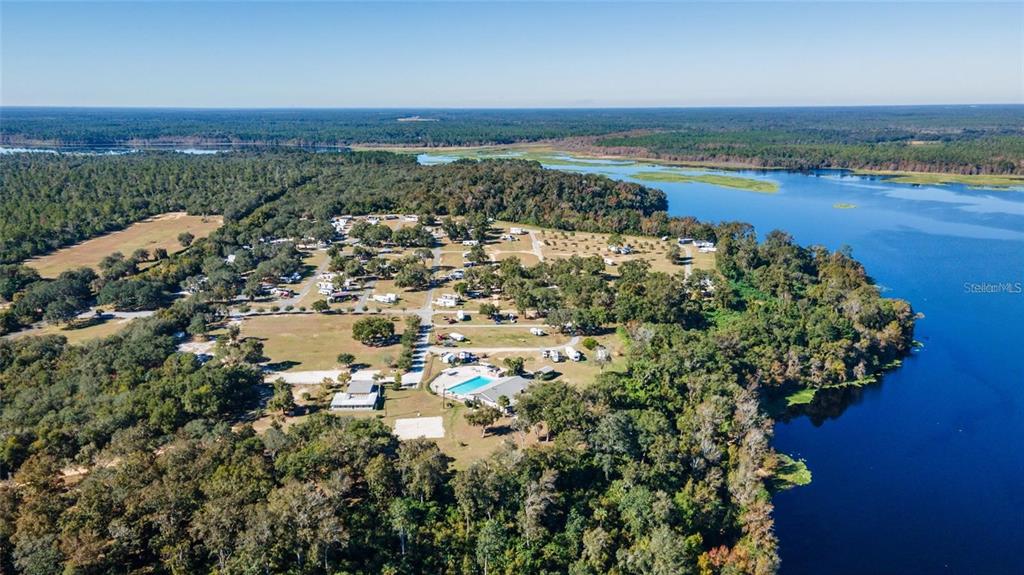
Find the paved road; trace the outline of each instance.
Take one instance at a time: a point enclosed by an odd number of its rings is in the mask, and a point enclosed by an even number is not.
[[[419,308],[410,312],[419,315],[421,322],[419,337],[414,345],[412,360],[412,365],[409,371],[402,376],[403,386],[418,386],[422,381],[426,355],[429,345],[429,338],[433,328],[433,296],[435,288],[433,281],[427,292],[424,304]],[[431,273],[435,272],[440,268],[441,260],[441,250],[438,246],[431,250],[433,254],[433,260],[431,266]]]
[[[532,249],[533,253],[538,257],[539,261],[544,261],[544,258],[542,250],[541,241],[537,237],[535,230],[528,230],[529,235],[531,239]]]
[[[90,309],[76,316],[80,319],[90,319],[98,315],[103,319],[119,318],[120,319],[133,319],[152,316],[156,310],[149,310],[133,312],[115,311],[99,311],[94,308]]]
[[[283,308],[289,305],[297,306],[299,301],[315,288],[318,278],[320,274],[326,272],[330,264],[329,256],[314,272],[310,279],[296,295],[291,298],[281,299],[276,303]]]

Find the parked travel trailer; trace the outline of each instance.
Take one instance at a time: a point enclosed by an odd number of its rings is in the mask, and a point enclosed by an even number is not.
[[[459,297],[454,294],[444,294],[434,301],[435,304],[441,307],[451,308],[459,305],[460,301]]]
[[[395,304],[398,300],[398,296],[393,293],[387,293],[385,294],[375,294],[371,297],[375,302],[387,304]]]

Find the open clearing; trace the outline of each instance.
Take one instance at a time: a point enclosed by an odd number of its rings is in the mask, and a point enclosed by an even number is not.
[[[596,256],[614,263],[605,268],[606,273],[617,275],[617,266],[627,261],[646,260],[651,266],[651,270],[674,274],[684,271],[684,265],[671,262],[666,258],[669,251],[676,243],[674,238],[665,241],[652,237],[622,236],[624,242],[633,248],[633,253],[626,255],[611,253],[608,249],[610,234],[579,232],[571,232],[543,229],[536,234],[543,244],[541,248],[546,259],[568,258],[574,255],[583,257]],[[701,253],[692,246],[686,247],[693,259],[692,263],[695,269],[714,269],[714,253]]]
[[[375,370],[387,367],[387,358],[397,359],[401,350],[395,337],[395,344],[379,347],[366,346],[352,338],[351,329],[354,322],[365,316],[333,314],[287,314],[271,316],[249,316],[242,323],[242,336],[260,338],[264,345],[264,354],[275,364],[282,364],[281,371],[299,371],[335,369],[339,367],[336,360],[339,353],[346,352],[354,355],[358,363],[368,365]],[[396,336],[401,333],[403,325],[402,321],[396,321]]]
[[[455,348],[497,348],[506,347],[541,348],[563,346],[569,342],[570,337],[555,332],[544,336],[537,336],[530,333],[528,327],[511,327],[515,324],[500,326],[476,326],[468,325],[461,328],[456,324],[449,326],[437,326],[436,331],[438,335],[456,332],[465,336],[467,340],[457,344]],[[549,327],[544,330],[551,331]]]
[[[51,324],[46,324],[42,326],[13,333],[7,337],[16,338],[26,336],[36,336],[57,335],[64,336],[70,344],[80,344],[92,340],[106,337],[115,333],[132,321],[131,319],[111,318],[97,322],[80,322],[71,327],[60,326]]]
[[[64,271],[82,266],[95,267],[106,256],[114,252],[119,251],[127,256],[137,249],[148,249],[151,253],[157,248],[163,248],[172,253],[183,250],[176,237],[187,230],[197,238],[205,237],[222,225],[222,216],[196,216],[188,215],[183,212],[173,212],[158,215],[136,223],[123,230],[117,231],[64,248],[50,254],[27,260],[26,265],[34,268],[44,277],[55,277]]]
[[[445,437],[434,440],[445,453],[455,459],[455,467],[462,470],[473,461],[486,456],[491,453],[507,440],[521,445],[536,443],[537,437],[535,433],[519,434],[512,431],[510,418],[502,418],[489,428],[486,436],[481,437],[481,428],[468,424],[465,419],[465,413],[469,410],[461,403],[448,400],[446,406],[442,406],[440,397],[423,389],[406,389],[397,391],[386,388],[384,407],[382,411],[372,411],[345,413],[344,416],[380,418],[389,427],[394,428],[396,420],[401,419],[429,417],[442,417]]]

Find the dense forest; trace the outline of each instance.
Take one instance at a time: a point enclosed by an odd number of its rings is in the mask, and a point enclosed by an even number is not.
[[[223,214],[228,222],[236,221],[289,191],[295,220],[275,225],[276,232],[292,234],[309,222],[298,217],[305,213],[323,219],[343,208],[360,214],[376,210],[401,209],[414,214],[429,211],[458,215],[482,210],[506,219],[573,229],[637,229],[643,219],[666,209],[663,193],[643,187],[592,176],[581,177],[542,171],[538,164],[523,162],[462,162],[446,166],[419,166],[413,157],[382,153],[348,153],[314,154],[301,151],[234,152],[212,156],[189,156],[168,151],[109,156],[79,156],[36,154],[11,154],[0,157],[0,214],[0,263],[12,263],[116,229],[158,213],[181,209],[194,214]]]
[[[818,131],[765,130],[707,131],[669,131],[605,137],[577,146],[608,152],[639,155],[667,160],[801,170],[832,168],[955,173],[960,174],[1024,174],[1024,138],[1017,129],[1017,135],[989,135],[984,132],[919,132],[903,129],[858,130],[829,128]]]
[[[378,573],[769,574],[778,568],[770,498],[786,459],[772,449],[769,406],[779,397],[801,388],[833,388],[877,375],[910,350],[914,315],[907,302],[882,298],[861,265],[846,252],[798,246],[783,232],[771,232],[761,243],[749,225],[667,217],[663,193],[594,176],[542,170],[535,162],[495,160],[426,167],[398,155],[264,152],[198,158],[155,152],[121,157],[21,158],[4,167],[24,182],[78,179],[113,216],[122,207],[112,196],[142,180],[136,170],[176,183],[184,169],[200,189],[194,200],[175,185],[152,186],[150,202],[235,214],[209,236],[141,271],[125,256],[106,259],[98,273],[81,269],[48,281],[17,265],[0,266],[0,293],[18,313],[33,314],[55,302],[75,302],[122,282],[150,282],[168,291],[201,275],[207,279],[197,292],[107,338],[76,347],[57,335],[0,341],[0,571],[31,573]],[[531,447],[518,440],[458,471],[431,440],[398,441],[380,421],[319,414],[285,430],[274,427],[257,434],[243,417],[259,403],[261,346],[228,330],[211,362],[176,350],[183,333],[200,333],[224,319],[223,300],[246,292],[248,282],[289,272],[300,259],[292,242],[272,243],[266,239],[319,237],[332,214],[401,211],[441,217],[441,226],[462,233],[456,215],[482,229],[490,216],[572,230],[690,235],[718,242],[717,270],[671,275],[637,261],[620,266],[618,277],[606,276],[601,259],[576,257],[526,267],[513,259],[467,271],[465,280],[481,293],[500,289],[519,307],[539,310],[560,328],[588,334],[617,325],[628,346],[626,364],[580,389],[557,381],[532,386],[518,403],[517,438],[533,432],[544,439]],[[18,196],[25,207],[59,213],[52,191],[23,186]],[[238,195],[201,179],[214,173],[238,183]],[[360,228],[371,253],[375,230]],[[401,240],[417,246],[424,240],[413,231]]]
[[[334,147],[361,144],[432,146],[459,146],[561,140],[569,146],[682,160],[802,169],[827,167],[998,174],[1024,174],[1024,115],[1020,106],[909,106],[896,107],[518,110],[184,110],[1,108],[0,143],[7,145],[94,147],[219,145],[240,147],[273,145]]]

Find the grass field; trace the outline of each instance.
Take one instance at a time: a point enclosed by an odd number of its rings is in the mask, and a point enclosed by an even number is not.
[[[544,336],[536,336],[530,333],[528,327],[480,326],[460,326],[456,324],[449,326],[445,325],[436,327],[436,333],[444,333],[459,332],[467,337],[467,341],[457,344],[457,347],[468,347],[472,348],[485,347],[524,347],[533,348],[563,346],[571,339],[563,334],[551,333]]]
[[[153,217],[134,224],[125,229],[94,238],[49,254],[28,260],[26,264],[36,269],[43,277],[55,277],[66,270],[84,266],[94,267],[106,256],[118,250],[127,256],[137,249],[143,248],[151,252],[157,248],[165,248],[170,254],[183,249],[176,237],[184,231],[190,232],[198,238],[206,236],[222,225],[222,216],[191,216],[179,211]]]
[[[11,337],[58,335],[64,336],[72,344],[78,344],[112,335],[132,321],[131,319],[112,318],[101,322],[85,324],[81,327],[69,327],[46,324],[40,327],[17,332]]]
[[[444,418],[445,437],[434,440],[444,452],[455,459],[455,468],[463,469],[471,462],[486,456],[506,441],[518,441],[523,440],[527,443],[536,443],[536,436],[531,434],[521,438],[510,430],[510,419],[501,419],[490,427],[486,436],[481,437],[481,429],[468,424],[465,419],[466,408],[463,404],[449,401],[447,406],[442,406],[441,398],[423,389],[408,389],[396,391],[390,389],[385,391],[384,409],[374,412],[353,412],[351,416],[381,418],[389,427],[393,427],[396,419],[440,416]]]
[[[625,366],[624,346],[616,334],[612,333],[594,338],[612,353],[612,361],[603,367],[594,359],[596,354],[580,346],[575,347],[585,355],[585,360],[580,362],[564,361],[555,363],[541,357],[539,353],[523,352],[508,352],[488,354],[485,360],[495,365],[503,366],[503,360],[508,357],[521,357],[525,359],[524,370],[533,371],[547,365],[553,366],[557,374],[557,378],[579,387],[588,386],[602,371],[616,370]],[[546,338],[536,338],[540,340]]]
[[[254,316],[246,318],[242,325],[242,336],[260,338],[264,345],[264,354],[274,363],[287,363],[287,371],[325,370],[339,368],[336,358],[339,353],[345,352],[353,354],[359,363],[367,364],[374,369],[387,367],[386,358],[397,359],[402,347],[396,343],[385,347],[374,347],[366,346],[352,339],[351,332],[352,325],[361,316],[333,314],[290,314],[270,316]],[[403,325],[402,321],[396,321],[396,335],[401,333]]]
[[[745,177],[714,174],[685,174],[674,172],[651,171],[635,173],[632,177],[643,181],[673,183],[704,183],[729,188],[762,193],[774,193],[778,191],[778,183]]]
[[[496,260],[500,261],[514,257],[519,259],[521,264],[526,267],[535,266],[540,260],[536,255],[530,252],[508,251],[504,251],[502,252],[491,252]]]
[[[380,308],[383,310],[393,309],[404,310],[411,310],[419,308],[423,306],[427,300],[427,290],[422,290],[414,291],[399,287],[398,288],[392,280],[383,280],[375,283],[370,299],[367,302],[367,306],[371,309]],[[372,295],[382,295],[387,293],[395,293],[399,298],[395,304],[386,304],[374,301]]]
[[[596,256],[612,261],[615,265],[606,267],[606,272],[612,275],[617,275],[617,266],[627,261],[642,259],[650,263],[652,270],[673,274],[683,271],[684,266],[669,261],[666,256],[671,247],[676,243],[672,240],[662,241],[658,238],[631,236],[623,236],[623,240],[634,248],[634,252],[628,255],[614,254],[608,251],[609,234],[582,232],[566,232],[554,230],[541,230],[537,236],[543,243],[542,252],[547,259],[569,258],[574,255],[585,256]],[[712,269],[714,265],[714,253],[701,254],[691,247],[694,267],[698,269]]]

